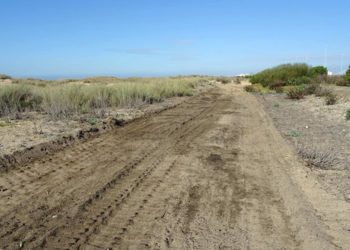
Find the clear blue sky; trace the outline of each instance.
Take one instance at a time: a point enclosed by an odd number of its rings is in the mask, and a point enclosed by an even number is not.
[[[344,67],[350,65],[350,1],[346,0],[323,1],[319,0],[270,1],[198,0],[142,0],[136,1],[98,0],[0,0],[0,72],[16,76],[49,77],[68,77],[94,75],[139,76],[189,74],[204,74],[229,75],[252,72],[274,65],[287,62],[307,62],[311,64],[324,64],[326,51],[328,59],[327,63],[332,71],[340,71],[342,60]]]

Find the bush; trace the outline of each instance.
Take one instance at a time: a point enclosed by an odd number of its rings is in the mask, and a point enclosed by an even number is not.
[[[330,94],[326,96],[326,105],[332,105],[336,104],[337,100],[337,96],[333,93],[330,93]]]
[[[345,76],[344,77],[344,81],[345,81],[347,86],[349,86],[350,84],[350,65],[348,69],[346,72]]]
[[[346,112],[346,116],[345,114],[346,120],[350,120],[350,110],[349,108]]]
[[[255,85],[248,85],[244,87],[245,91],[248,92],[257,92],[254,86]]]
[[[307,76],[300,76],[302,77],[298,77],[293,79],[288,80],[287,83],[289,85],[303,85],[310,84],[311,82],[311,78]]]
[[[328,76],[325,80],[324,82],[328,84],[340,86],[350,86],[350,82],[346,82],[344,78],[341,76]]]
[[[251,78],[251,82],[254,83],[259,83],[263,85],[264,87],[272,85],[276,85],[277,82],[279,86],[284,86],[288,84],[288,82],[300,77],[307,76],[309,71],[309,66],[305,64],[284,64],[286,65],[281,65],[273,68],[267,69],[252,76]]]
[[[272,89],[289,85],[302,85],[309,84],[316,78],[327,78],[328,69],[322,66],[311,67],[306,64],[285,64],[273,68],[267,69],[258,73],[254,75],[250,78],[252,83],[259,83],[266,87],[268,86]]]
[[[319,97],[323,97],[327,96],[332,95],[332,91],[330,89],[326,88],[318,87],[315,92],[315,96]]]
[[[310,167],[314,167],[322,169],[330,169],[336,165],[338,163],[337,158],[337,151],[338,150],[326,148],[328,149],[312,146],[298,145],[297,147],[298,153],[301,157],[307,164]]]
[[[320,76],[325,75],[325,77],[328,73],[328,69],[326,67],[322,66],[314,66],[316,67],[312,67],[309,71],[309,75],[312,77]]]
[[[307,95],[311,95],[316,93],[320,87],[320,85],[318,84],[308,84],[310,85],[306,85],[304,88],[304,94]]]
[[[300,99],[304,98],[305,95],[304,90],[303,88],[299,87],[292,87],[287,90],[287,97],[290,99]]]

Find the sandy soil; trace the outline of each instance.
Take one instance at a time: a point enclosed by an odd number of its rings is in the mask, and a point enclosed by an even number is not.
[[[323,183],[325,189],[331,190],[336,195],[350,202],[350,141],[350,122],[345,119],[346,110],[350,108],[350,102],[348,98],[350,94],[349,90],[346,89],[342,91],[341,99],[334,105],[325,105],[324,98],[309,96],[303,100],[295,101],[286,99],[284,95],[277,94],[261,95],[256,96],[264,106],[265,109],[272,118],[277,128],[292,145],[297,147],[322,153],[330,153],[336,162],[330,166],[318,167],[313,167],[313,171]]]
[[[322,189],[314,176],[295,155],[293,151],[275,128],[256,98],[235,85],[227,84],[190,99],[174,108],[154,116],[137,121],[22,167],[14,168],[5,173],[0,173],[0,248],[9,249],[21,248],[28,249],[275,249],[345,249],[350,245],[350,205]]]

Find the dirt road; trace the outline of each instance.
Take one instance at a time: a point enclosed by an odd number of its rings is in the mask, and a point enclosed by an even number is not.
[[[0,174],[0,249],[221,249],[350,249],[350,207],[348,203],[336,199],[320,186],[297,158],[278,133],[254,97],[246,93],[239,87],[227,84],[191,99],[175,108],[146,119],[140,120],[30,164]]]

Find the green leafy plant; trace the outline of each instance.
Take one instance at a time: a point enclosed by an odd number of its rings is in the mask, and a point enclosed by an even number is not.
[[[346,116],[345,114],[346,120],[350,120],[350,110],[349,108],[346,112]]]
[[[302,132],[295,130],[290,131],[288,132],[288,136],[293,137],[298,137],[302,136]]]
[[[328,69],[326,67],[322,66],[314,66],[316,67],[312,67],[309,71],[309,75],[313,77],[323,75],[327,75],[328,73]]]
[[[285,64],[273,68],[267,69],[256,74],[251,77],[250,79],[252,83],[259,83],[263,85],[264,87],[269,86],[283,86],[288,85],[288,82],[292,81],[297,78],[305,76],[307,76],[310,68],[307,64]]]
[[[346,85],[350,85],[350,65],[344,76],[344,80],[346,83]]]

